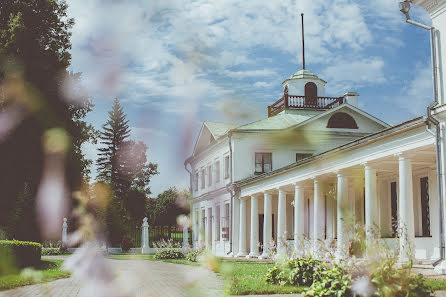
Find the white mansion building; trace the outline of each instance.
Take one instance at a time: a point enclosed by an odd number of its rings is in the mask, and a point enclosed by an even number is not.
[[[244,125],[204,122],[192,154],[185,162],[186,169],[191,172],[192,197],[190,201],[194,246],[203,245],[219,256],[250,257],[265,257],[273,242],[281,249],[285,240],[298,250],[302,239],[307,238],[315,242],[335,242],[339,256],[347,254],[349,244],[348,217],[353,217],[356,222],[365,225],[366,230],[377,229],[367,234],[369,238],[376,236],[383,238],[392,247],[400,247],[400,258],[403,262],[410,256],[408,247],[412,246],[415,259],[435,261],[436,271],[445,273],[444,249],[445,243],[443,214],[445,210],[444,194],[446,190],[445,159],[446,140],[444,127],[446,122],[446,102],[442,70],[446,68],[446,38],[441,38],[441,31],[446,36],[446,0],[413,0],[415,4],[424,7],[431,15],[436,34],[434,45],[436,54],[435,67],[440,83],[436,84],[437,101],[429,107],[427,114],[393,126],[389,125],[358,108],[358,94],[350,92],[340,97],[325,97],[324,89],[326,82],[307,70],[300,70],[283,82],[284,94],[280,99],[268,107],[268,118]],[[399,224],[402,235],[397,233]]]

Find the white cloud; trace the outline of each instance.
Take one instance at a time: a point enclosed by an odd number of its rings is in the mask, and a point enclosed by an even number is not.
[[[331,66],[326,67],[322,77],[331,83],[327,86],[329,91],[336,93],[339,93],[348,91],[352,91],[365,85],[376,84],[385,82],[384,71],[383,73],[384,61],[378,57],[371,57],[373,58],[343,60],[337,61],[337,63]]]
[[[399,105],[403,108],[407,110],[414,116],[418,116],[424,114],[427,106],[433,101],[433,93],[432,70],[431,65],[417,65],[413,72],[413,76],[411,80],[406,84],[406,88],[402,92],[401,96],[396,98]]]

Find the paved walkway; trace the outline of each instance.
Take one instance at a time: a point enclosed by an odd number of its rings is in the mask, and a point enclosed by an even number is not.
[[[63,279],[44,284],[32,285],[6,291],[0,292],[0,297],[25,297],[29,296],[38,297],[88,297],[105,296],[109,297],[118,296],[154,297],[201,296],[211,296],[215,297],[222,296],[223,287],[222,280],[213,273],[201,267],[145,260],[116,260],[106,259],[107,262],[114,271],[116,275],[115,282],[108,284],[104,284],[102,291],[98,291],[98,286],[89,287],[88,284],[72,278]]]

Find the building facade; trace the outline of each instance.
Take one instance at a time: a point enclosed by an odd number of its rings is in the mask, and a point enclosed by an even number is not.
[[[443,172],[446,165],[444,127],[446,120],[446,110],[443,81],[437,84],[438,102],[432,105],[427,114],[393,126],[389,125],[358,108],[358,94],[349,92],[339,97],[325,97],[324,89],[326,82],[304,68],[282,82],[285,94],[268,108],[268,118],[244,125],[204,122],[191,157],[184,162],[191,174],[192,197],[190,201],[194,246],[204,246],[220,256],[257,257],[266,258],[271,247],[276,246],[278,251],[284,251],[286,243],[299,254],[304,238],[316,244],[334,245],[340,258],[348,253],[351,240],[351,224],[364,225],[369,240],[383,239],[391,248],[398,249],[402,263],[410,257],[421,260],[434,260],[438,272],[445,272],[444,253],[444,208],[443,195],[446,184],[446,177]],[[441,31],[446,32],[446,1],[412,1],[423,7],[431,14],[436,38],[434,44],[438,59],[434,59],[437,78],[442,76],[442,64],[446,59],[446,50],[441,51]]]

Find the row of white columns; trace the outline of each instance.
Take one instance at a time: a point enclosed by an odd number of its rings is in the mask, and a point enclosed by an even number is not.
[[[259,240],[258,235],[259,225],[258,206],[259,194],[253,195],[247,198],[234,199],[233,255],[239,256],[267,258],[269,250],[273,241],[272,234],[272,190],[267,190],[262,193],[264,198],[263,249],[263,254],[259,256]],[[412,168],[410,159],[400,153],[398,157],[399,171],[399,211],[400,236],[400,261],[407,261],[410,256],[410,246],[414,241],[413,189],[412,184]],[[337,253],[337,257],[344,257],[348,251],[349,241],[346,225],[347,210],[349,209],[349,177],[344,171],[337,172]],[[377,185],[376,168],[368,164],[364,164],[365,197],[365,227],[368,240],[374,240],[377,235],[377,220],[378,216],[377,209]],[[314,200],[313,229],[312,237],[314,244],[324,239],[324,195],[321,184],[318,178],[314,178],[313,183]],[[304,188],[301,183],[294,183],[294,250],[299,253],[299,245],[304,236],[304,211],[305,207]],[[285,252],[286,230],[286,192],[284,188],[279,188],[275,190],[278,194],[277,238],[277,248],[279,253]],[[247,229],[246,223],[247,199],[251,201],[250,251],[248,255],[246,243]]]

